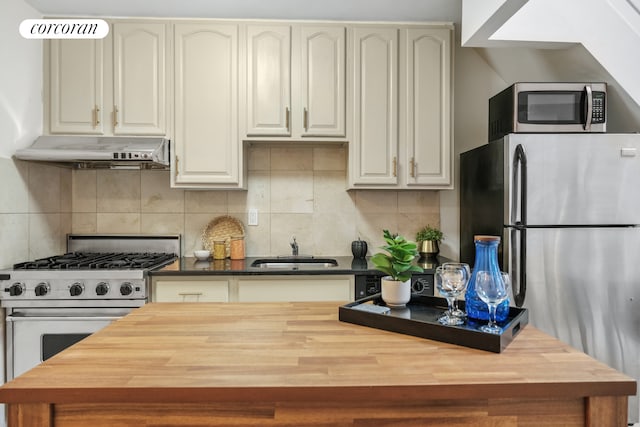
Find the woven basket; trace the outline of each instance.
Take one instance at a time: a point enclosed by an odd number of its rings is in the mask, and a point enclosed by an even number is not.
[[[202,235],[203,246],[204,248],[213,252],[214,241],[225,241],[226,255],[228,258],[230,255],[230,243],[231,237],[240,236],[245,237],[244,227],[241,221],[233,217],[225,215],[214,218],[205,228]]]

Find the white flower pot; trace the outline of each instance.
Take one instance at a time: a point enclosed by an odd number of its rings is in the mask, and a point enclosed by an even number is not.
[[[383,301],[389,306],[394,307],[403,307],[410,301],[411,293],[411,281],[410,279],[404,282],[393,280],[388,276],[382,277],[381,286],[381,293]]]

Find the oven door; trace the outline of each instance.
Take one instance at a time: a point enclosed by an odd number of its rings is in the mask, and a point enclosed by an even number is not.
[[[7,380],[11,380],[63,350],[129,313],[133,308],[61,308],[15,308],[7,311]]]

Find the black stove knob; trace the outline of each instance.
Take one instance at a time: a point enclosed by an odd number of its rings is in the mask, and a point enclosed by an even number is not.
[[[105,282],[102,282],[98,283],[95,290],[97,295],[99,296],[103,296],[107,294],[109,290],[109,284]]]
[[[77,283],[72,284],[69,289],[71,297],[72,296],[77,296],[81,295],[84,289],[83,285],[81,283],[75,282]]]
[[[49,290],[49,286],[47,283],[43,282],[37,285],[34,289],[35,295],[38,296],[44,296],[48,294]]]
[[[19,296],[23,294],[25,290],[25,288],[23,284],[18,282],[13,284],[7,289],[4,291],[8,291],[10,296]]]
[[[131,283],[130,282],[126,282],[121,285],[120,290],[121,295],[126,296],[131,295],[133,292],[133,287]]]

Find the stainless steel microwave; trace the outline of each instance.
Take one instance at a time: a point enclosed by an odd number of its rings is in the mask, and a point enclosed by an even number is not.
[[[496,140],[509,133],[567,133],[606,132],[607,105],[606,92],[606,83],[516,83],[489,99],[489,141]]]

